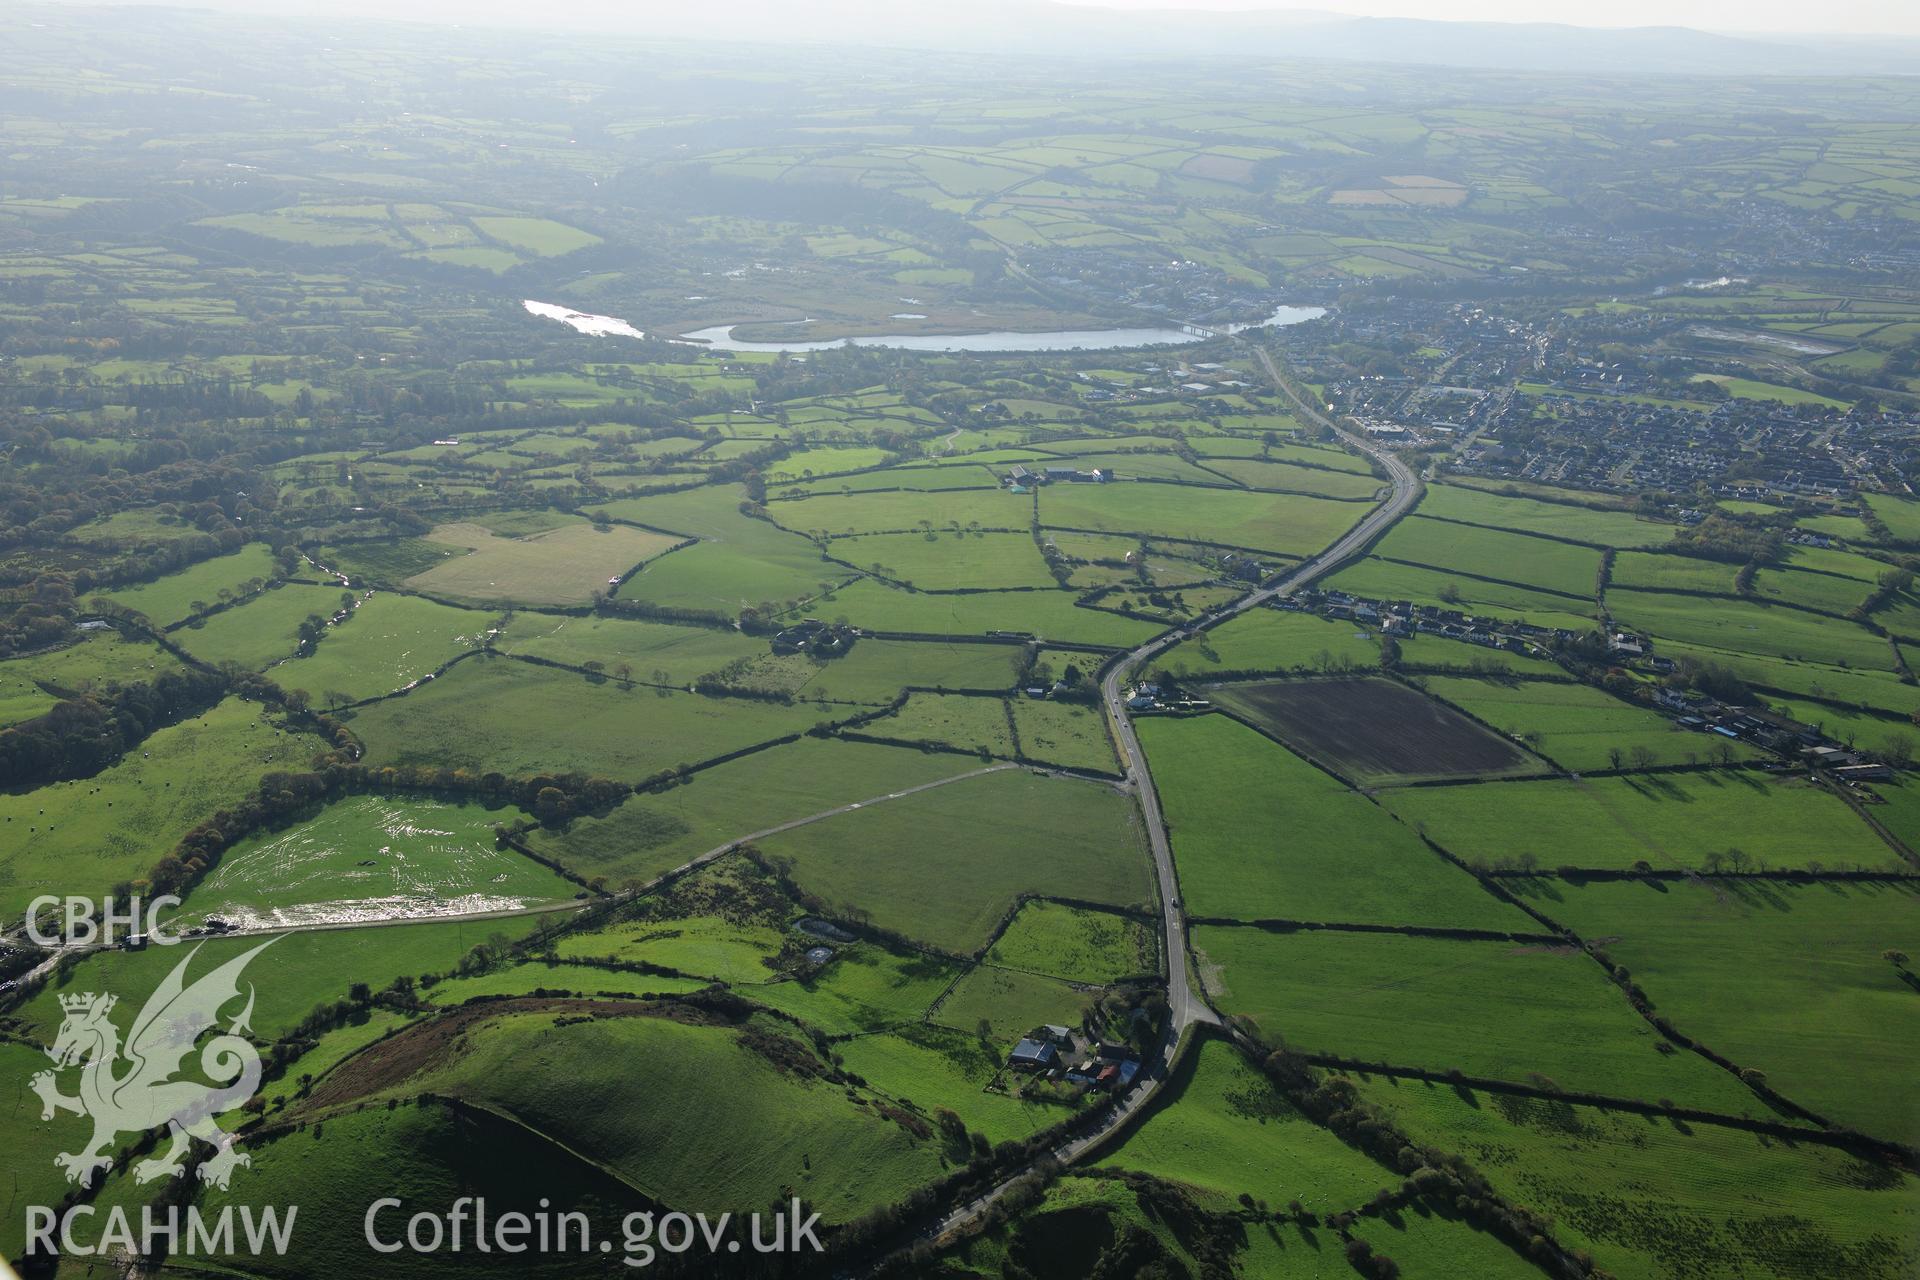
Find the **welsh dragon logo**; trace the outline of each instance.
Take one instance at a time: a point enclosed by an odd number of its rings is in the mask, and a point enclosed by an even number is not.
[[[60,996],[64,1017],[54,1044],[47,1051],[56,1068],[37,1073],[29,1083],[43,1102],[42,1121],[64,1110],[93,1120],[92,1139],[79,1151],[54,1157],[70,1182],[84,1184],[94,1170],[110,1167],[116,1138],[166,1125],[173,1141],[165,1153],[132,1165],[138,1183],[181,1174],[193,1138],[214,1149],[197,1170],[202,1181],[225,1189],[234,1168],[250,1164],[250,1157],[233,1150],[233,1135],[220,1129],[213,1117],[243,1105],[260,1086],[261,1056],[246,1037],[255,999],[249,983],[244,1009],[199,1050],[199,1068],[210,1083],[178,1078],[203,1034],[217,1027],[221,1009],[239,997],[240,973],[271,939],[187,985],[186,971],[200,948],[196,946],[169,974],[139,1012],[124,1043],[109,1016],[118,1001],[116,996],[90,992]],[[59,1093],[57,1073],[79,1067],[78,1097]]]

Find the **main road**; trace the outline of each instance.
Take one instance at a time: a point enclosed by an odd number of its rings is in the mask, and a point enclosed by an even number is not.
[[[1102,699],[1125,765],[1128,787],[1137,796],[1156,871],[1166,955],[1168,1026],[1154,1059],[1096,1129],[1059,1145],[1049,1153],[1059,1164],[1070,1164],[1129,1122],[1171,1075],[1189,1028],[1199,1024],[1218,1024],[1219,1017],[1194,986],[1186,949],[1187,925],[1168,835],[1146,760],[1127,712],[1125,691],[1132,673],[1163,651],[1205,629],[1299,589],[1363,553],[1379,535],[1409,511],[1421,494],[1421,482],[1412,468],[1396,454],[1372,440],[1343,429],[1305,399],[1281,373],[1264,348],[1251,347],[1275,387],[1291,400],[1302,420],[1331,430],[1348,444],[1378,461],[1390,478],[1392,494],[1330,546],[1270,582],[1212,613],[1195,626],[1164,633],[1119,658],[1107,670],[1101,682]],[[975,1220],[1009,1188],[1017,1173],[981,1196],[953,1210],[924,1234],[939,1238]]]

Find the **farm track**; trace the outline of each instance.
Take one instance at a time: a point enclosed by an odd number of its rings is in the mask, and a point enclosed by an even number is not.
[[[1108,668],[1101,682],[1102,697],[1125,767],[1128,788],[1139,800],[1155,864],[1167,964],[1168,1027],[1138,1083],[1118,1099],[1100,1127],[1063,1143],[997,1183],[991,1190],[951,1210],[922,1233],[923,1238],[940,1241],[981,1218],[1017,1180],[1046,1158],[1068,1166],[1109,1141],[1140,1116],[1161,1085],[1171,1078],[1194,1028],[1222,1025],[1220,1017],[1193,986],[1186,947],[1187,923],[1168,835],[1148,765],[1126,710],[1122,689],[1130,672],[1196,631],[1213,627],[1303,587],[1362,554],[1417,503],[1423,489],[1415,471],[1390,450],[1341,429],[1298,395],[1262,347],[1251,348],[1273,384],[1292,402],[1303,420],[1332,429],[1348,444],[1380,462],[1390,475],[1392,495],[1324,550],[1287,570],[1282,576],[1212,613],[1197,626],[1172,629],[1120,656]]]

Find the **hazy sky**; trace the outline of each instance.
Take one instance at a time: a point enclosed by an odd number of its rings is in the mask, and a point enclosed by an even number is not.
[[[1188,9],[1308,9],[1358,15],[1513,22],[1560,22],[1585,26],[1675,25],[1728,32],[1818,30],[1825,33],[1879,33],[1920,35],[1920,0],[1825,0],[1815,5],[1803,0],[1305,0],[1304,4],[1265,0],[1067,0],[1111,8]]]

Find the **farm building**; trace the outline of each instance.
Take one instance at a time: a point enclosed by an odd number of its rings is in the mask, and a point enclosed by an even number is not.
[[[1053,1069],[1057,1065],[1059,1055],[1054,1045],[1043,1040],[1027,1038],[1021,1040],[1009,1055],[1008,1066],[1014,1070],[1029,1071],[1045,1071]]]

